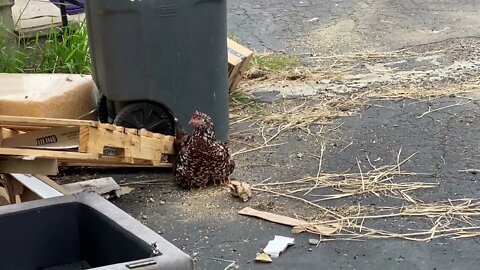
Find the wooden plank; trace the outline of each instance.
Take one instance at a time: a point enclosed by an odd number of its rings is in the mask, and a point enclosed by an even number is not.
[[[0,126],[4,128],[7,128],[16,131],[22,132],[26,132],[30,131],[44,129],[49,127],[32,126],[20,125],[15,125],[1,124]]]
[[[88,149],[88,143],[90,140],[90,134],[89,130],[91,130],[87,127],[80,127],[79,132],[79,141],[78,152],[83,153],[87,153]]]
[[[172,163],[161,163],[157,165],[147,164],[133,164],[111,163],[85,163],[81,161],[76,162],[68,161],[64,161],[66,162],[61,162],[60,161],[59,166],[71,167],[82,167],[103,168],[153,168],[151,167],[160,168],[165,168],[165,169],[174,167]]]
[[[129,135],[124,133],[116,132],[101,128],[82,127],[81,130],[82,137],[80,140],[79,151],[87,153],[94,153],[103,156],[105,147],[117,148],[124,149],[122,157],[131,157],[129,152],[132,147],[139,147],[138,143],[134,143],[136,136]],[[83,136],[83,134],[89,134],[87,135]],[[147,157],[144,159],[148,159]]]
[[[54,175],[58,174],[58,164],[56,158],[36,158],[32,160],[28,159],[20,158],[10,157],[6,159],[0,159],[0,173],[14,173],[33,174],[50,175]]]
[[[14,116],[10,116],[0,115],[0,126],[24,126],[47,127],[52,127],[75,126],[96,126],[99,124],[95,121],[83,120],[64,119],[48,118],[26,117]]]
[[[42,181],[46,184],[65,195],[70,195],[71,193],[66,189],[62,186],[57,183],[53,180],[46,176],[42,175],[34,175],[34,176]]]
[[[142,129],[138,131],[138,135],[141,136],[149,137],[153,137],[153,135],[154,133],[144,129]]]
[[[111,124],[103,123],[99,123],[98,128],[106,129],[107,130],[114,131],[116,130],[116,126]]]
[[[29,132],[8,138],[3,140],[1,147],[24,147],[42,149],[68,149],[77,148],[79,143],[79,127],[53,127]]]
[[[101,195],[108,197],[112,194],[117,197],[121,197],[121,189],[119,185],[115,181],[112,177],[104,177],[106,178],[101,178],[78,182],[67,184],[63,184],[63,188],[67,190],[72,194],[88,191],[86,192],[94,192]]]
[[[0,156],[23,156],[44,157],[48,157],[66,160],[71,159],[94,160],[98,159],[98,155],[90,153],[86,153],[70,152],[64,151],[42,150],[29,149],[9,148],[4,148],[0,147]]]
[[[173,144],[174,138],[173,136],[164,136],[160,138],[147,137],[107,130],[101,128],[81,127],[79,151],[85,153],[93,153],[103,155],[105,147],[124,149],[123,154],[118,157],[158,161],[161,159],[162,154],[174,154]]]
[[[298,232],[306,231],[307,228],[311,232],[315,232],[321,235],[329,236],[341,229],[340,224],[336,223],[329,224],[323,225],[318,225],[310,223],[306,221],[297,219],[268,212],[261,211],[248,207],[246,207],[238,212],[242,215],[255,217],[266,220],[272,222],[284,225],[291,226]]]
[[[52,187],[48,185],[41,180],[35,177],[30,175],[20,174],[10,174],[13,178],[22,184],[22,185],[36,194],[41,198],[49,198],[63,196],[65,195],[63,194]]]
[[[2,197],[7,200],[7,201],[10,205],[10,197],[8,192],[6,188],[2,187],[0,187],[0,197]]]
[[[133,135],[138,133],[138,130],[133,128],[125,128],[124,133],[129,134],[133,134]]]
[[[24,132],[16,130],[14,130],[6,128],[0,127],[0,138],[6,139],[17,135],[23,134]]]

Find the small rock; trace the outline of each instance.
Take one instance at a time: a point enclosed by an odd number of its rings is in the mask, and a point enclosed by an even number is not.
[[[301,158],[305,155],[302,153],[298,153],[296,154],[297,158]]]
[[[152,198],[149,198],[148,200],[153,203],[154,202],[156,201]]]
[[[309,239],[309,244],[312,245],[317,245],[321,242],[317,239]]]
[[[158,202],[161,204],[165,204],[166,202],[162,200]]]
[[[308,251],[311,252],[312,252],[312,248],[309,248]]]
[[[192,257],[197,257],[198,256],[198,252],[194,252],[193,254],[192,252]]]
[[[148,218],[149,217],[145,215],[141,215],[141,217],[143,220],[147,220]]]

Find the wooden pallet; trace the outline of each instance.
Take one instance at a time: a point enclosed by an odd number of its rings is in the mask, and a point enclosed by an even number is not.
[[[60,164],[69,165],[81,164],[95,166],[130,166],[141,166],[172,167],[171,159],[174,154],[173,143],[174,137],[146,131],[126,128],[109,124],[104,124],[93,121],[61,119],[26,117],[0,116],[0,127],[10,130],[11,137],[5,139],[0,145],[0,156],[28,156],[56,158]],[[47,149],[60,144],[65,149]],[[69,144],[77,148],[72,151],[66,149]]]

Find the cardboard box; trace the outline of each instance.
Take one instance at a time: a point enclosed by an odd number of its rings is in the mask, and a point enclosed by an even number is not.
[[[228,53],[228,74],[229,92],[235,90],[238,84],[243,77],[245,71],[253,56],[253,52],[245,47],[230,39],[227,39]]]
[[[52,128],[48,128],[36,130],[13,136],[4,139],[0,143],[0,147],[25,147],[39,149],[61,150],[78,148],[79,144],[79,127],[54,127]]]

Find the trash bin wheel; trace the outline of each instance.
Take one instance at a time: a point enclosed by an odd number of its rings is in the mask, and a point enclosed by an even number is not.
[[[143,128],[152,132],[168,135],[174,135],[174,125],[175,126],[173,118],[169,111],[161,105],[149,102],[136,102],[128,105],[121,109],[114,119],[114,124],[117,125],[129,128],[141,129]]]

